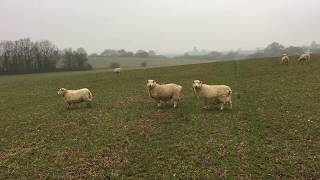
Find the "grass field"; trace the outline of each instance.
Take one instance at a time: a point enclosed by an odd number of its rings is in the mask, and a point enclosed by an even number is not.
[[[89,57],[89,62],[93,67],[95,69],[104,69],[109,68],[111,63],[114,62],[118,62],[122,68],[128,69],[132,69],[141,68],[141,64],[142,62],[146,62],[147,63],[147,67],[154,67],[173,66],[189,64],[196,64],[201,63],[214,62],[214,60],[209,60],[189,59],[184,59],[178,58],[180,59],[168,58],[136,58],[116,57]]]
[[[298,65],[294,63],[288,66],[280,65],[278,59],[267,59],[180,66],[127,71],[119,76],[107,72],[75,73],[56,73],[32,75],[6,76],[0,78],[0,179],[19,178],[35,179],[54,178],[86,178],[91,177],[144,179],[202,177],[256,179],[296,178],[301,179],[320,179],[320,106],[319,101],[320,83],[320,57],[313,56],[311,65]],[[240,98],[233,97],[233,109],[221,112],[217,109],[203,110],[191,87],[191,81],[198,78],[209,84],[226,84],[232,87],[234,94],[240,94]],[[181,106],[176,109],[165,107],[157,108],[155,102],[147,96],[145,85],[147,79],[154,79],[160,82],[175,82],[183,86],[183,98]],[[60,87],[72,89],[87,87],[91,89],[94,95],[93,107],[67,110],[62,98],[57,95],[56,90]]]

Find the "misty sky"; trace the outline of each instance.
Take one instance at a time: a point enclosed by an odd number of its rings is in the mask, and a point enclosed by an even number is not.
[[[49,39],[60,48],[73,47],[83,47],[89,52],[100,52],[104,49],[125,49],[134,51],[138,49],[153,49],[161,53],[179,53],[191,50],[194,45],[199,49],[216,50],[254,49],[258,47],[264,47],[272,41],[277,41],[284,45],[309,45],[313,39],[320,43],[320,0],[0,0],[0,40],[13,40],[25,37],[29,37],[33,40]]]

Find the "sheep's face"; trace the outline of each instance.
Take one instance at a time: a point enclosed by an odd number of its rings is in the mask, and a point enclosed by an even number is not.
[[[194,80],[193,82],[193,86],[192,84],[193,88],[198,89],[202,87],[202,81],[198,80]]]
[[[147,82],[147,86],[148,88],[152,88],[156,86],[156,81],[152,80],[148,80]]]
[[[58,94],[59,95],[63,95],[66,90],[65,88],[62,88],[58,89],[57,95]]]

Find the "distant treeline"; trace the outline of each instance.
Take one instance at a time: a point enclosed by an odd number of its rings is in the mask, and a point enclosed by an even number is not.
[[[249,58],[253,58],[272,57],[278,57],[283,55],[281,54],[286,54],[290,56],[295,56],[300,55],[306,52],[310,51],[314,53],[320,53],[320,44],[318,44],[314,41],[313,41],[310,46],[302,46],[304,47],[296,46],[292,46],[286,47],[277,42],[274,42],[270,44],[265,48],[262,50],[256,50],[256,52],[248,56]]]
[[[117,50],[111,49],[107,49],[100,53],[101,54],[94,53],[89,56],[95,57],[99,57],[97,56],[104,57],[137,57],[141,58],[156,57],[164,57],[166,56],[159,55],[158,56],[154,50],[145,51],[147,50],[137,50],[135,53],[130,51],[127,51],[123,49]]]
[[[47,40],[33,42],[28,38],[11,41],[0,41],[0,74],[13,74],[30,73],[47,72],[69,70],[83,70],[92,68],[88,63],[87,54],[83,48],[79,48],[78,50],[74,51],[71,49],[67,49],[62,51],[57,48],[54,44]]]
[[[257,49],[256,51],[248,53],[249,52],[242,51],[240,50],[227,52],[211,51],[209,52],[204,50],[200,51],[195,47],[194,47],[192,51],[187,52],[182,56],[178,56],[175,58],[181,58],[202,59],[224,60],[244,59],[251,58],[276,57],[278,57],[283,54],[287,54],[290,56],[296,56],[305,52],[309,51],[309,50],[314,53],[320,53],[320,44],[318,44],[314,41],[313,41],[310,46],[305,46],[301,47],[297,46],[292,46],[286,47],[276,42],[274,42],[270,44],[266,47],[262,49]]]
[[[211,60],[209,59],[216,60],[226,60],[239,59],[243,59],[247,57],[246,55],[241,53],[242,52],[236,51],[231,51],[227,53],[220,52],[216,51],[212,51],[206,54],[196,55],[191,55],[188,53],[186,53],[182,56],[177,56],[174,58],[185,58],[194,59],[198,59]]]

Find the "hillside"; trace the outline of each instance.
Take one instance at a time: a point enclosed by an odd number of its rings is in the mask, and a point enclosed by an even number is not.
[[[84,72],[7,76],[0,77],[0,179],[17,178],[41,179],[45,177],[62,178],[76,178],[99,177],[145,179],[172,177],[180,178],[201,177],[258,179],[289,178],[310,178],[320,179],[320,113],[319,108],[320,56],[313,56],[311,65],[298,65],[295,61],[288,66],[279,64],[279,59],[267,59],[236,61],[126,71],[119,76],[106,72]],[[209,84],[228,84],[233,90],[233,109],[221,112],[213,107],[209,110],[200,109],[201,104],[192,91],[191,84],[193,79],[199,79]],[[147,79],[155,79],[162,83],[173,82],[183,85],[183,98],[181,106],[176,109],[167,107],[157,108],[155,102],[148,97],[145,86]],[[67,110],[62,98],[55,92],[61,87],[72,89],[86,87],[91,89],[94,95],[93,107]],[[235,97],[238,93],[240,98]]]

